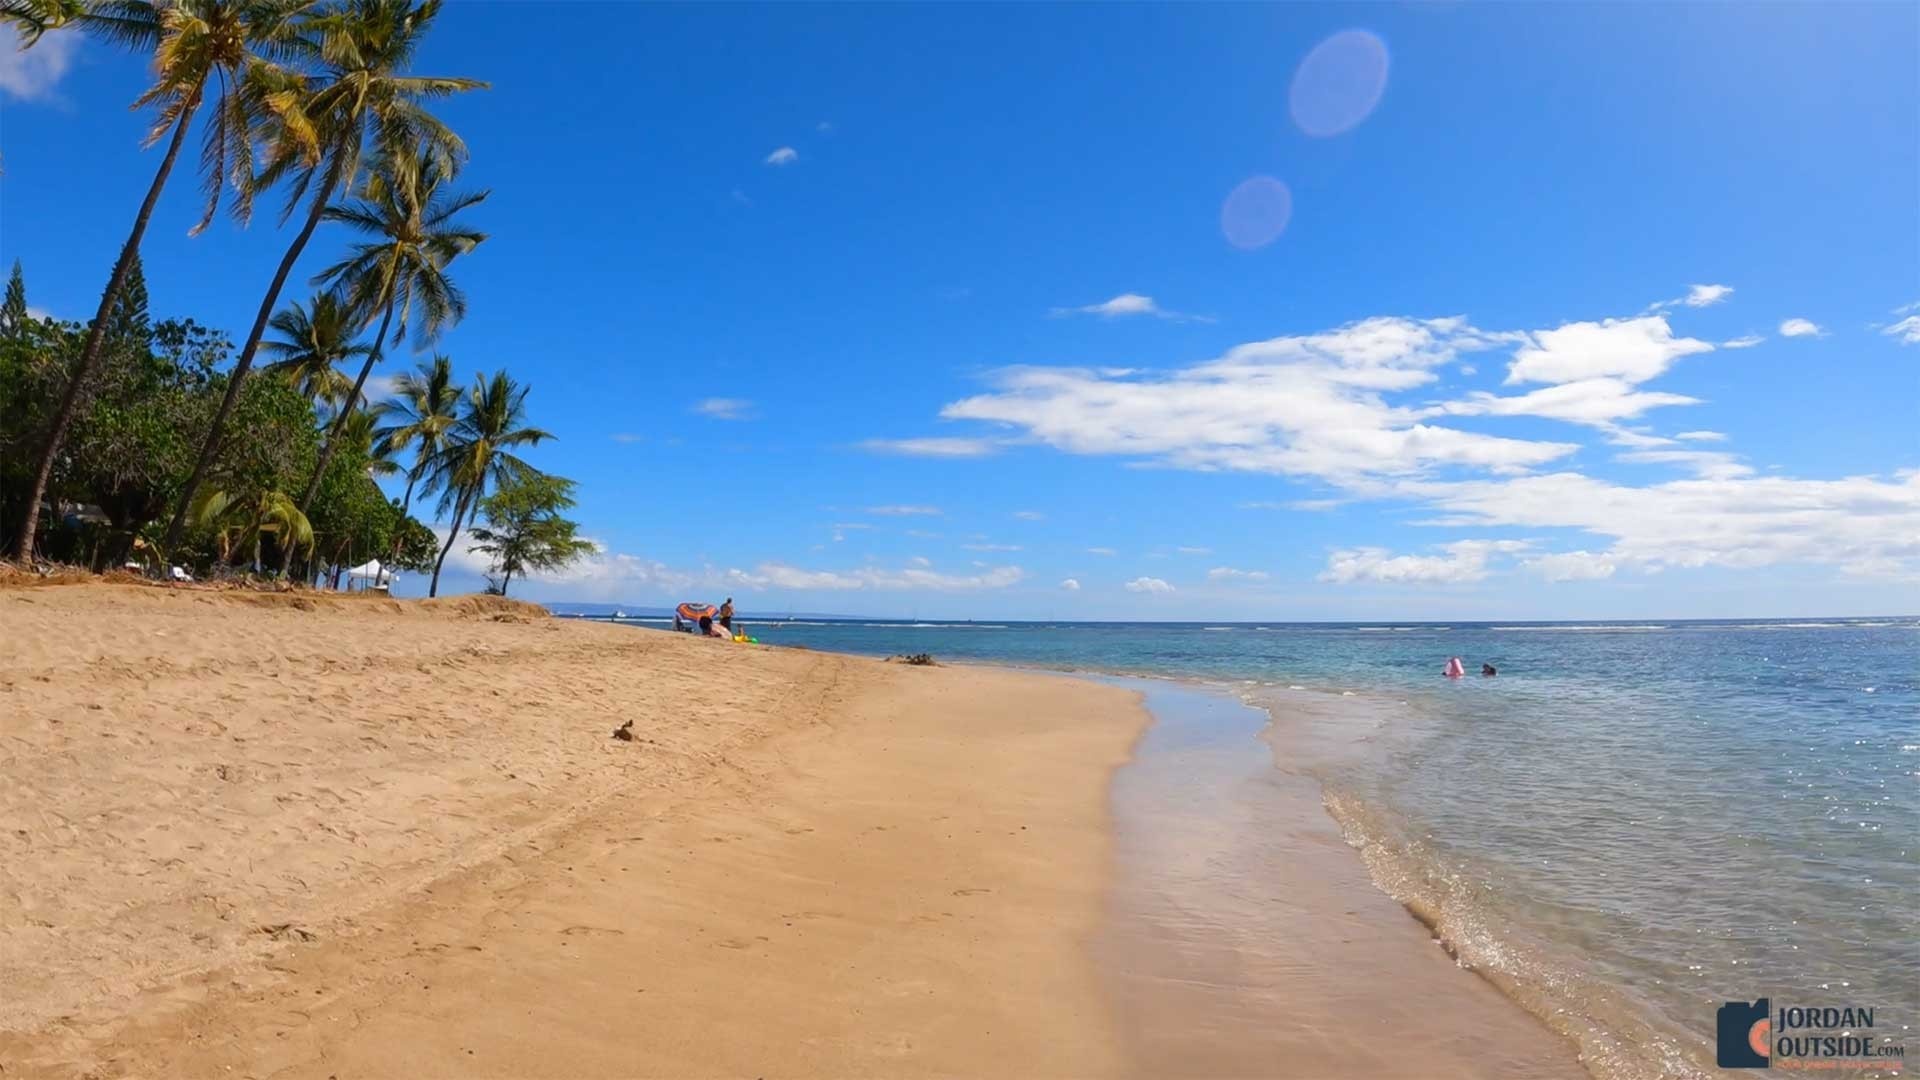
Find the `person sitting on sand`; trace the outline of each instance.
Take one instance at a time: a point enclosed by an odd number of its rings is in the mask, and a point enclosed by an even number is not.
[[[1495,666],[1490,663],[1483,663],[1481,673],[1483,677],[1492,677],[1497,675],[1497,670]]]
[[[732,625],[734,614],[734,607],[732,598],[728,597],[719,610],[718,621],[730,634],[732,630]]]
[[[716,625],[714,619],[711,615],[702,615],[698,622],[700,632],[702,636],[720,638],[724,640],[730,640],[731,636],[725,629]]]

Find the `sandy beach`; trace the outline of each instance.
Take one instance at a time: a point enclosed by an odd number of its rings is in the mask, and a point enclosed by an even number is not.
[[[1116,1033],[1084,944],[1100,918],[1108,861],[1105,788],[1147,718],[1128,692],[1064,679],[967,668],[920,668],[796,650],[756,649],[546,618],[531,608],[478,598],[411,603],[85,585],[1,590],[0,845],[0,1060],[7,1076],[658,1075],[1109,1075],[1122,1069]],[[609,737],[630,719],[634,741]]]

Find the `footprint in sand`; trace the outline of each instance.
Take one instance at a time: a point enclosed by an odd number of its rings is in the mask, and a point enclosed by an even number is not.
[[[584,925],[571,925],[559,931],[563,936],[623,936],[625,930]]]
[[[952,895],[957,896],[970,896],[982,894],[991,893],[993,890],[986,888],[964,888],[953,890]]]

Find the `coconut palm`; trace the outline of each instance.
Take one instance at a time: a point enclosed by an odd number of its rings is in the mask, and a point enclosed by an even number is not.
[[[488,488],[517,483],[535,475],[535,469],[511,451],[552,437],[547,431],[525,426],[525,399],[529,388],[515,383],[503,369],[490,377],[477,376],[459,417],[450,431],[445,448],[434,458],[428,473],[426,493],[440,492],[438,513],[452,509],[448,537],[436,560],[429,595],[434,597],[443,565],[465,522],[469,524]]]
[[[353,357],[369,355],[372,345],[353,342],[354,322],[347,307],[332,293],[322,293],[313,297],[308,308],[297,301],[273,316],[270,325],[282,338],[263,342],[262,349],[275,359],[263,367],[263,371],[287,382],[316,405],[343,401],[353,383],[336,365]]]
[[[40,31],[69,21],[127,47],[152,53],[156,79],[134,104],[157,110],[145,144],[166,140],[166,149],[110,275],[95,316],[41,448],[14,553],[22,562],[31,561],[41,503],[54,465],[77,411],[80,395],[101,360],[108,319],[137,258],[147,226],[195,116],[211,85],[216,95],[203,135],[201,165],[205,204],[196,234],[212,220],[228,181],[237,189],[232,209],[242,220],[250,213],[254,143],[266,119],[278,118],[282,152],[296,156],[308,145],[308,127],[299,115],[299,79],[268,60],[285,54],[294,16],[313,0],[103,0],[78,6],[70,0],[4,0],[4,20],[20,26],[31,41]]]
[[[221,559],[230,563],[232,552],[250,550],[252,570],[257,574],[262,573],[262,539],[271,534],[282,547],[313,547],[314,535],[310,522],[284,492],[263,490],[251,499],[233,496],[226,492],[208,489],[194,503],[192,519],[196,526],[214,530]]]
[[[390,455],[399,456],[411,447],[414,452],[413,464],[407,468],[407,484],[401,506],[403,514],[409,509],[414,489],[446,446],[449,433],[456,421],[461,394],[453,382],[450,358],[438,354],[431,363],[420,365],[417,373],[402,374],[396,381],[393,399],[377,407],[380,417],[391,422],[376,431],[376,438]]]
[[[445,327],[465,316],[465,296],[444,270],[450,261],[481,243],[486,234],[452,224],[453,215],[486,199],[487,192],[457,194],[444,188],[448,176],[430,153],[405,161],[387,157],[370,172],[361,200],[327,209],[326,219],[345,223],[377,240],[356,245],[349,256],[315,276],[316,283],[325,284],[351,309],[368,317],[379,311],[380,327],[332,432],[328,436],[299,505],[309,507],[340,438],[345,418],[352,415],[363,387],[387,344],[405,339],[411,325],[417,346],[431,341]]]
[[[21,37],[20,47],[24,49],[37,43],[45,32],[65,26],[85,16],[85,7],[81,0],[0,0],[0,25],[13,25]]]
[[[261,187],[285,180],[291,185],[282,218],[290,218],[305,201],[308,213],[278,266],[230,374],[225,391],[168,526],[165,544],[176,542],[196,492],[208,473],[283,286],[336,194],[355,188],[368,150],[400,160],[430,157],[449,176],[466,156],[465,143],[425,108],[423,102],[486,86],[476,79],[413,76],[403,73],[443,5],[442,0],[345,0],[304,20],[291,46],[321,69],[297,116],[278,116],[279,126],[304,128],[312,134],[317,153],[300,152],[298,139],[276,137],[256,181]]]

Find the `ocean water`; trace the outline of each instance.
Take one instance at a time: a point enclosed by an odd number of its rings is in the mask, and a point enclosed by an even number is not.
[[[1587,1069],[1602,1078],[1714,1076],[1715,1011],[1726,1001],[1769,997],[1775,1005],[1873,1007],[1875,1027],[1853,1032],[1920,1057],[1920,619],[1628,624],[1374,624],[748,623],[763,642],[866,654],[931,653],[937,658],[1192,680],[1225,689],[1270,711],[1275,765],[1307,772],[1321,783],[1326,807],[1364,859],[1374,883],[1423,920],[1469,966],[1578,1045]],[[1448,657],[1498,666],[1497,678],[1441,679]],[[1898,1076],[1897,1059],[1839,1073],[1856,1077]]]

